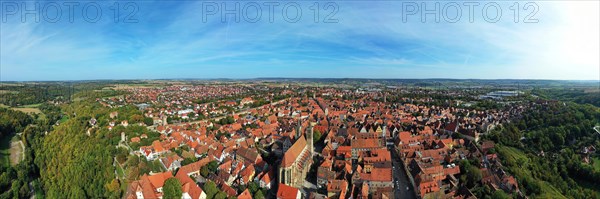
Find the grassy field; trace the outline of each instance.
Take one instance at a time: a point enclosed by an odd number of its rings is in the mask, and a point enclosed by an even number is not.
[[[593,163],[593,165],[596,171],[600,171],[600,157],[594,157],[593,159],[592,157]]]
[[[10,141],[12,137],[13,136],[6,135],[8,136],[3,136],[1,140],[0,141],[0,164],[2,164],[4,166],[8,166],[10,162]]]
[[[0,90],[0,94],[14,93],[12,94],[20,93],[17,91],[4,90]]]
[[[37,113],[39,114],[43,112],[38,108],[41,104],[41,103],[39,104],[35,104],[27,105],[16,107],[12,107],[2,104],[0,104],[0,108],[10,108],[14,110],[20,111],[26,113]]]
[[[17,164],[22,160],[23,160],[23,155],[24,149],[21,141],[13,141],[11,142],[10,151],[10,164],[13,166]]]
[[[43,104],[39,103],[37,104],[35,104],[25,105],[17,107],[18,108],[37,108]]]
[[[14,165],[10,163],[12,162],[13,163],[18,162],[20,157],[19,155],[22,155],[22,149],[18,143],[18,139],[16,136],[12,135],[7,135],[2,137],[0,141],[0,164],[4,165],[5,166]],[[17,143],[17,145],[12,144],[11,142]],[[11,152],[16,153],[11,156]]]
[[[59,121],[60,124],[61,122],[61,124],[66,122],[69,118],[68,116],[64,115],[63,115]]]
[[[14,110],[20,111],[26,113],[38,113],[36,114],[42,113],[40,109],[38,108],[11,108]]]

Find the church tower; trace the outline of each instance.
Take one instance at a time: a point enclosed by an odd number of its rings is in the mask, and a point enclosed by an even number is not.
[[[310,123],[306,133],[307,134],[306,137],[308,142],[308,146],[307,146],[311,156],[311,158],[314,153],[314,148],[313,129],[313,125],[311,124]]]
[[[299,119],[295,128],[296,132],[294,136],[294,141],[295,141],[303,134],[302,129],[301,123]]]

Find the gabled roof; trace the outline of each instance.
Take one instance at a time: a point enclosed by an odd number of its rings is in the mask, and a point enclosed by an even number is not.
[[[238,155],[240,156],[247,161],[251,163],[256,163],[257,160],[259,156],[258,151],[257,153],[256,149],[251,149],[244,147],[242,147],[236,151],[236,155]]]
[[[183,193],[187,193],[193,198],[199,198],[203,190],[196,184],[194,180],[187,175],[187,173],[183,172],[180,170],[175,177],[179,180],[182,185],[182,189]]]
[[[242,193],[237,196],[238,199],[252,199],[252,196],[249,190],[247,189],[245,189]]]
[[[292,187],[281,183],[280,182],[279,187],[276,197],[278,199],[290,199],[297,198],[297,197],[299,193],[299,189]]]
[[[211,157],[207,157],[198,161],[181,167],[178,172],[182,172],[186,174],[194,172],[199,171],[201,167],[207,164],[213,160],[213,158]]]
[[[165,181],[169,178],[173,177],[172,173],[169,171],[161,173],[160,173],[150,176],[148,176],[148,178],[153,186],[158,189],[159,188],[163,187]]]
[[[302,135],[288,150],[285,154],[281,164],[284,167],[288,167],[292,165],[300,155],[306,146],[307,144],[306,139]]]

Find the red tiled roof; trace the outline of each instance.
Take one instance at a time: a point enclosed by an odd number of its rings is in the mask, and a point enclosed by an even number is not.
[[[198,161],[181,167],[178,172],[182,172],[186,174],[194,172],[199,171],[201,167],[207,164],[213,160],[214,159],[210,157],[206,157]]]
[[[352,139],[351,145],[353,149],[356,148],[379,148],[384,147],[382,141],[379,139],[354,139],[353,141]]]
[[[280,182],[279,187],[276,197],[278,198],[276,199],[292,199],[297,198],[297,197],[299,193],[299,189],[292,187],[281,183]]]
[[[147,177],[155,188],[159,188],[163,186],[165,181],[169,178],[173,177],[172,173],[169,171],[161,173],[160,173]]]
[[[392,168],[373,168],[370,174],[366,173],[361,173],[360,176],[363,180],[372,181],[388,182],[392,181]]]
[[[302,135],[288,150],[285,154],[282,163],[281,163],[283,167],[288,167],[292,165],[296,160],[307,145],[306,140]]]
[[[252,199],[252,196],[249,190],[247,189],[245,189],[242,193],[237,196],[238,199]]]

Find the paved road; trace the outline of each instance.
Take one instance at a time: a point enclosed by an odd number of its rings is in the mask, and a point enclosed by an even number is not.
[[[596,126],[593,128],[599,135],[600,133],[600,126]]]
[[[400,163],[401,160],[399,156],[396,151],[392,149],[391,152],[393,161],[392,162],[394,168],[393,172],[395,188],[395,198],[398,199],[415,199],[416,194],[415,194],[413,189],[406,172],[405,171],[401,162]],[[409,186],[409,190],[405,189]]]

